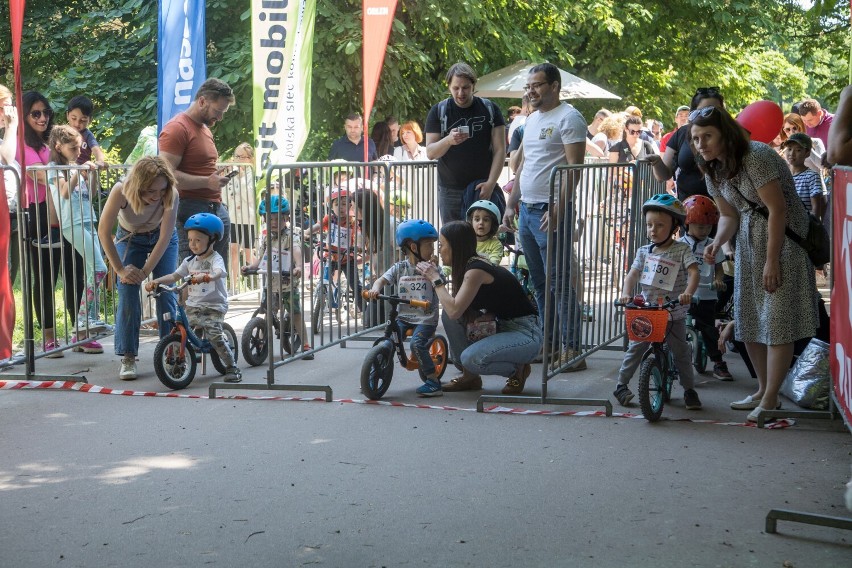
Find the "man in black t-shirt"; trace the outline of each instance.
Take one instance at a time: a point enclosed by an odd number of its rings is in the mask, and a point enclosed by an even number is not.
[[[506,149],[505,121],[499,108],[490,101],[474,96],[473,92],[477,77],[472,68],[464,63],[457,63],[450,68],[446,78],[451,97],[434,105],[429,112],[425,124],[427,157],[438,160],[438,201],[442,223],[464,219],[461,210],[464,191],[469,184],[477,180],[487,180],[477,185],[480,199],[490,199],[504,164]]]

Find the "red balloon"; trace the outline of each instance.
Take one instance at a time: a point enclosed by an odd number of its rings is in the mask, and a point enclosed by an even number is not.
[[[779,105],[772,101],[762,100],[753,103],[744,108],[739,114],[736,119],[739,124],[750,132],[751,140],[769,144],[777,137],[783,125],[784,116],[782,110]]]

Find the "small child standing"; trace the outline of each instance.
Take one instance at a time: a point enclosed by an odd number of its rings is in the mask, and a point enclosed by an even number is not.
[[[72,98],[68,103],[66,107],[66,118],[69,125],[78,131],[82,138],[81,151],[77,163],[82,165],[88,162],[92,161],[99,166],[104,166],[106,162],[106,157],[101,147],[88,127],[90,123],[94,108],[93,102],[87,97],[83,95],[79,95]]]
[[[683,202],[686,212],[685,226],[688,233],[679,240],[690,246],[699,266],[700,282],[688,312],[693,318],[695,327],[702,335],[708,356],[714,364],[713,377],[727,382],[733,380],[718,346],[719,333],[715,325],[716,306],[718,301],[717,290],[725,291],[723,263],[726,259],[725,253],[719,247],[714,264],[704,264],[704,249],[715,241],[708,236],[719,220],[720,214],[714,201],[706,196],[693,194]]]
[[[806,159],[810,156],[813,143],[811,137],[806,134],[798,132],[793,134],[786,140],[782,144],[784,155],[793,176],[796,191],[807,211],[821,220],[826,210],[825,187],[821,176],[816,172],[805,166]]]
[[[228,300],[225,282],[227,274],[224,259],[212,247],[223,237],[224,227],[222,220],[209,213],[199,213],[189,217],[184,225],[190,250],[193,254],[183,260],[174,273],[156,279],[146,284],[146,290],[151,291],[156,289],[157,284],[172,284],[183,278],[190,277],[191,284],[185,308],[188,320],[193,327],[200,327],[226,367],[224,382],[241,382],[241,374],[235,363],[234,356],[226,341],[222,327],[224,316],[228,309]]]
[[[500,265],[503,255],[503,246],[496,234],[502,217],[497,206],[489,200],[477,200],[469,207],[466,213],[467,221],[473,226],[477,240],[477,254],[487,259],[496,265]]]
[[[270,210],[267,215],[265,199],[258,205],[258,215],[266,219],[266,233],[261,239],[257,258],[250,264],[243,267],[243,272],[252,269],[263,268],[267,274],[266,290],[272,294],[272,311],[280,311],[282,321],[284,309],[292,307],[291,312],[294,332],[296,329],[304,341],[307,337],[298,290],[294,291],[293,284],[301,279],[303,263],[301,242],[297,234],[290,234],[288,220],[290,213],[289,201],[284,196],[270,195]],[[312,349],[306,341],[301,348],[306,352]],[[312,360],[314,356],[310,354],[302,358]]]
[[[89,334],[111,328],[100,319],[98,307],[99,288],[106,275],[106,266],[104,262],[99,241],[95,237],[94,221],[95,217],[91,203],[91,191],[88,185],[87,170],[76,169],[71,171],[52,169],[48,171],[48,183],[63,237],[71,244],[83,259],[86,287],[78,308],[76,319],[77,335],[76,341],[80,341]],[[74,128],[66,125],[57,125],[52,129],[48,142],[51,166],[65,166],[76,163],[80,154],[81,136]],[[77,346],[72,350],[94,354],[103,353],[103,348],[99,342],[93,340]],[[82,165],[94,170],[98,167],[87,161]],[[71,279],[71,274],[65,277]]]
[[[429,302],[430,308],[424,311],[406,304],[399,304],[398,322],[400,337],[405,337],[406,330],[414,328],[411,339],[411,350],[427,380],[415,392],[422,397],[437,397],[443,395],[442,387],[429,352],[430,341],[434,336],[437,328],[439,311],[439,302],[432,283],[416,270],[417,263],[423,261],[430,262],[434,254],[434,244],[438,239],[438,231],[429,223],[422,220],[411,220],[400,223],[396,232],[396,242],[407,258],[396,263],[379,278],[375,281],[372,287],[367,293],[370,299],[375,299],[386,285],[397,286],[399,296],[407,300],[415,299]]]
[[[640,247],[624,282],[620,302],[628,303],[637,284],[641,284],[642,293],[647,303],[654,304],[668,296],[677,296],[681,305],[671,311],[671,327],[665,339],[672,353],[684,392],[685,407],[692,410],[701,408],[701,402],[695,390],[690,347],[686,340],[685,315],[699,283],[699,269],[694,255],[687,244],[674,240],[674,234],[685,219],[686,212],[682,203],[673,196],[666,194],[659,194],[652,197],[643,204],[642,211],[646,227],[646,234],[651,244]],[[627,386],[636,371],[648,346],[647,342],[630,341],[618,374],[618,385],[613,394],[622,406],[627,406],[634,396]]]

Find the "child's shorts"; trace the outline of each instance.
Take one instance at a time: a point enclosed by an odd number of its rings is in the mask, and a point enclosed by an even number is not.
[[[291,291],[282,291],[280,295],[280,302],[277,307],[279,310],[282,306],[293,314],[301,314],[302,312],[300,302],[300,295]],[[291,304],[291,298],[292,300],[292,307]]]

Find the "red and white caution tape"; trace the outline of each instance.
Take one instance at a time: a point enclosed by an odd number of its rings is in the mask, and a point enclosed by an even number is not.
[[[207,395],[166,392],[140,391],[115,389],[74,381],[35,381],[16,380],[12,381],[0,381],[0,390],[69,390],[100,394],[143,397],[165,398],[208,399]],[[562,411],[556,410],[536,410],[494,406],[485,408],[483,413],[526,415],[557,416],[606,417],[606,412],[599,410]],[[335,399],[331,402],[408,408],[476,412],[475,408],[418,404],[380,400],[346,399]],[[315,402],[325,402],[325,397],[265,396],[231,395],[215,397],[218,399],[237,400],[265,400]],[[695,419],[664,419],[662,420],[680,421],[728,426],[756,427],[755,423],[729,422]],[[795,425],[795,420],[785,418],[766,423],[765,429],[776,429],[789,427]],[[641,415],[629,413],[614,413],[610,417],[615,418],[644,419]]]

